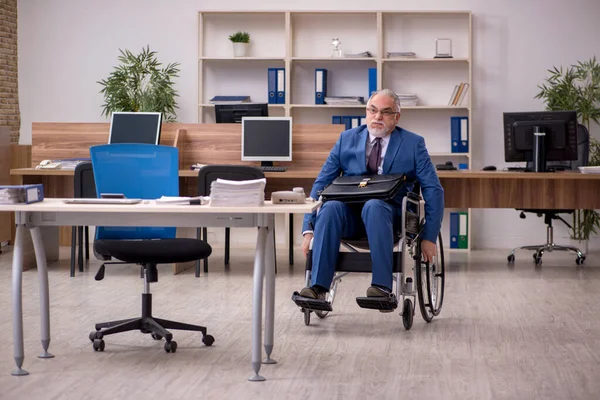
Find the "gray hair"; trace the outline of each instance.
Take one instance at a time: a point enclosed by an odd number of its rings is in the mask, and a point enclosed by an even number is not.
[[[401,113],[401,103],[399,98],[396,93],[389,89],[381,89],[372,93],[367,103],[368,104],[370,103],[372,98],[377,95],[381,95],[386,96],[392,99],[397,108],[397,112]]]

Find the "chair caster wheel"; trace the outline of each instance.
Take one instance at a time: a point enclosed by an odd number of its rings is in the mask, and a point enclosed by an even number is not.
[[[303,310],[304,318],[304,322],[306,326],[309,326],[310,324],[310,313],[311,311],[307,309],[305,309]]]
[[[103,335],[98,331],[93,331],[91,332],[90,332],[89,336],[88,336],[91,342],[94,342],[95,339],[102,339],[103,337]]]
[[[514,254],[512,254],[507,257],[507,261],[510,263],[514,263],[515,259],[515,258]]]
[[[152,333],[151,336],[154,340],[162,340],[163,337],[161,335],[154,333]]]
[[[541,265],[542,263],[542,258],[540,257],[534,257],[534,261],[536,266]]]
[[[585,259],[585,257],[577,257],[576,262],[577,265],[582,265],[584,263]]]
[[[168,353],[175,353],[177,348],[177,342],[173,341],[169,341],[171,342],[165,342],[164,346],[164,350]]]
[[[104,351],[105,347],[105,343],[103,339],[94,339],[93,342],[93,347],[94,351],[100,351],[100,352]]]
[[[207,346],[211,346],[214,342],[215,339],[214,338],[212,335],[206,335],[202,338],[202,342]]]

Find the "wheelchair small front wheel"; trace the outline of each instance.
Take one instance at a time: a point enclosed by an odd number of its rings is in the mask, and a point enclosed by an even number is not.
[[[402,317],[403,325],[406,330],[410,330],[412,326],[413,322],[414,310],[411,300],[407,298],[407,299],[404,300],[403,305]]]
[[[314,311],[317,316],[322,319],[326,317],[328,315],[329,311],[318,311],[316,310]]]

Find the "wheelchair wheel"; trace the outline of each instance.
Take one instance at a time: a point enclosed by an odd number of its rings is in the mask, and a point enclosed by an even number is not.
[[[445,280],[445,269],[442,236],[438,233],[437,246],[437,256],[433,263],[427,262],[422,262],[421,255],[421,242],[417,242],[417,258],[415,261],[415,271],[419,306],[423,319],[427,322],[431,322],[434,316],[439,315],[443,303]]]

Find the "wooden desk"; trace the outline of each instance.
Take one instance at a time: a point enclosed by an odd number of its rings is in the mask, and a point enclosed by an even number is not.
[[[600,174],[582,174],[578,172],[537,173],[521,172],[489,171],[463,171],[437,171],[445,193],[445,208],[517,208],[540,209],[600,209]]]

